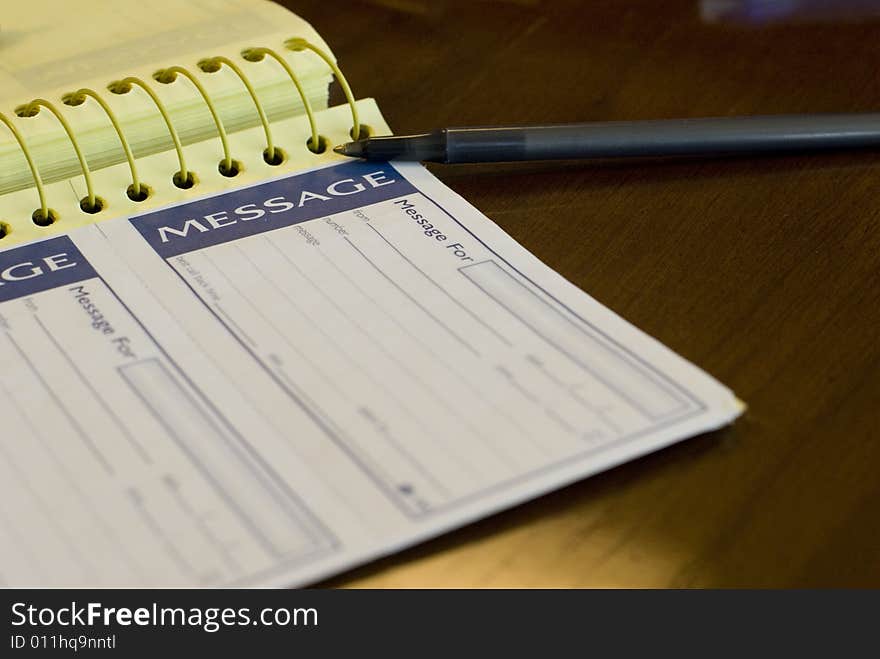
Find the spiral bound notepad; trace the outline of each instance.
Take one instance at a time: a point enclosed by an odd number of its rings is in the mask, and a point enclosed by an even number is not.
[[[5,136],[0,146],[0,397],[0,585],[301,585],[418,542],[668,444],[730,422],[742,408],[729,390],[565,281],[418,164],[345,161],[324,147],[361,133],[389,131],[374,101],[361,100],[327,108],[327,83],[340,74],[327,46],[303,21],[271,4],[249,0],[150,4],[169,19],[159,28],[131,22],[142,14],[136,2],[71,3],[42,0],[28,4],[57,16],[57,34],[42,34],[45,22],[18,4],[0,28],[0,77]],[[97,20],[89,5],[115,12],[103,18],[102,39],[86,43],[69,39]]]

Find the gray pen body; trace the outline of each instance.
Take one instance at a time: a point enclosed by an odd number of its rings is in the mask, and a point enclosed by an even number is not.
[[[600,122],[560,125],[484,128],[448,128],[426,135],[424,156],[419,157],[418,149],[402,157],[451,163],[691,155],[714,155],[820,149],[837,149],[880,146],[880,113],[863,114],[787,115],[636,121]],[[439,147],[445,140],[445,153],[440,158]]]

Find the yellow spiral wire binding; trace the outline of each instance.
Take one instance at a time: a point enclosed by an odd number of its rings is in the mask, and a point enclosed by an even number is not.
[[[231,154],[226,130],[214,104],[206,90],[194,75],[184,68],[179,66],[173,66],[156,72],[153,77],[157,81],[163,84],[173,83],[180,74],[190,80],[202,97],[209,110],[217,129],[222,146],[224,157],[220,169],[222,175],[234,176],[237,172]]]
[[[26,116],[34,116],[39,112],[39,108],[43,107],[50,111],[59,122],[67,135],[73,147],[84,177],[87,190],[87,197],[81,201],[80,205],[83,211],[90,213],[97,213],[103,208],[102,204],[96,197],[89,167],[81,148],[71,127],[61,112],[51,102],[44,99],[39,98],[31,101],[25,107]]]
[[[70,106],[78,106],[83,104],[88,96],[94,99],[107,115],[117,134],[125,154],[131,173],[132,183],[127,195],[134,201],[143,201],[147,196],[147,191],[140,181],[134,156],[129,143],[114,112],[98,93],[88,88],[82,88],[74,92],[64,95],[61,101]]]
[[[259,116],[265,135],[267,144],[266,155],[267,162],[274,162],[276,159],[276,148],[274,144],[270,123],[260,100],[254,88],[246,75],[232,60],[223,56],[216,56],[199,61],[198,65],[201,70],[207,73],[214,73],[220,70],[224,64],[234,72],[244,85],[254,104]]]
[[[32,175],[39,199],[40,207],[34,214],[34,220],[38,221],[37,212],[39,212],[39,220],[50,225],[54,220],[54,214],[48,207],[44,187],[41,176],[26,142],[12,121],[4,114],[0,112],[0,122],[4,123],[10,130],[22,151],[24,155]]]
[[[180,168],[173,178],[174,184],[181,188],[190,188],[195,182],[193,174],[187,167],[182,143],[168,111],[161,99],[146,82],[136,77],[127,77],[107,85],[113,94],[128,94],[134,86],[140,87],[152,100],[165,123],[173,142]],[[35,116],[43,106],[51,112],[61,125],[72,145],[80,165],[87,189],[87,197],[81,200],[80,206],[84,212],[96,213],[103,208],[103,201],[95,194],[90,167],[71,127],[61,112],[48,100],[37,98],[17,110],[18,116]],[[119,121],[112,109],[97,92],[86,87],[63,96],[65,105],[76,106],[83,104],[87,97],[94,99],[106,114],[118,136],[131,172],[132,184],[128,190],[128,197],[134,201],[143,201],[150,194],[138,175],[136,160]],[[280,164],[284,158],[283,152],[275,146],[269,120],[254,87],[246,75],[236,63],[224,56],[216,56],[199,61],[198,67],[207,74],[219,71],[224,65],[231,69],[244,85],[256,108],[266,137],[267,147],[263,158],[270,164]],[[206,103],[216,126],[222,145],[224,157],[219,169],[222,174],[234,176],[237,172],[237,162],[232,158],[227,132],[215,105],[207,92],[195,76],[183,67],[173,66],[156,72],[153,77],[162,84],[173,83],[181,74],[190,80]],[[308,150],[317,153],[323,152],[323,138],[319,135],[314,110],[296,73],[284,58],[272,48],[246,48],[240,53],[246,61],[259,62],[268,56],[275,60],[284,70],[296,88],[308,119],[311,136],[307,141]],[[351,111],[352,121],[351,137],[356,140],[368,127],[360,123],[356,101],[345,76],[327,51],[303,38],[290,38],[283,43],[286,49],[296,52],[311,50],[327,64],[340,84]],[[12,120],[0,112],[0,121],[7,126],[24,154],[38,194],[40,206],[32,215],[34,222],[42,227],[57,221],[57,213],[48,207],[44,183],[29,147]],[[0,239],[8,232],[7,225],[0,223]]]
[[[308,118],[311,133],[311,137],[307,143],[307,147],[314,152],[320,152],[320,138],[318,131],[313,109],[298,77],[284,58],[272,49],[263,47],[257,48],[248,48],[242,51],[241,55],[246,60],[250,62],[261,62],[267,55],[275,60],[286,72],[295,86],[303,104],[304,110]]]
[[[180,169],[173,179],[175,184],[179,187],[184,188],[192,187],[193,181],[192,173],[188,171],[182,146],[179,136],[163,103],[151,88],[143,81],[136,77],[127,77],[121,80],[113,82],[108,85],[108,89],[114,94],[125,94],[131,91],[132,86],[138,86],[148,94],[156,106],[165,122],[173,141],[178,158]]]
[[[360,135],[361,129],[356,102],[350,87],[344,75],[335,62],[326,51],[303,38],[291,38],[284,42],[285,47],[295,52],[310,50],[316,54],[330,67],[343,90],[351,110],[353,124],[351,134],[352,139],[358,140]]]

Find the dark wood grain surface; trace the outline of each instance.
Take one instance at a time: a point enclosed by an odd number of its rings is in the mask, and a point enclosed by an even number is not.
[[[609,307],[731,387],[750,407],[729,429],[692,439],[329,582],[337,586],[686,586],[880,586],[880,152],[733,159],[435,167],[432,171],[552,267]],[[880,110],[880,21],[834,2],[835,9],[764,24],[714,13],[712,0],[481,1],[393,0],[337,3],[320,0],[288,1],[331,43],[358,96],[375,96],[393,129],[400,134],[445,125],[552,122],[772,113]]]

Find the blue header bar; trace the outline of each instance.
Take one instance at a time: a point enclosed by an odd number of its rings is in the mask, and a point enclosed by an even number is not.
[[[129,221],[158,253],[165,259],[181,254],[365,206],[415,192],[415,188],[389,164],[356,161],[342,164],[216,195],[211,197],[137,217]]]
[[[60,237],[0,252],[0,302],[5,302],[69,284],[99,276],[95,270],[67,236]]]
[[[66,235],[36,243],[0,252],[0,303],[92,278],[97,277],[97,273]]]

